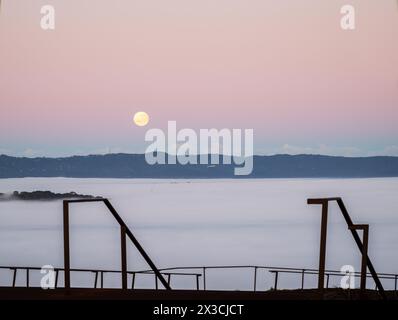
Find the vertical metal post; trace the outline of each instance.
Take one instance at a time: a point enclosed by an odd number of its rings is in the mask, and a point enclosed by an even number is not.
[[[323,292],[324,286],[325,271],[326,251],[327,230],[328,210],[328,203],[329,202],[326,201],[322,202],[322,211],[321,226],[320,247],[319,268],[318,285],[318,289]]]
[[[30,274],[29,270],[30,271],[28,267],[26,270],[26,287],[29,288],[30,284],[29,277],[29,272]]]
[[[206,288],[206,267],[203,267],[203,289],[205,292]]]
[[[361,291],[365,291],[366,290],[367,270],[367,259],[368,247],[369,227],[370,226],[366,225],[363,230],[363,247],[362,258],[361,277],[361,282],[360,287],[361,285]]]
[[[13,277],[13,281],[12,286],[15,287],[16,283],[17,269],[18,268],[14,268]]]
[[[95,288],[96,289],[97,288],[98,276],[98,271],[95,272],[94,289]]]
[[[301,284],[301,288],[303,291],[304,287],[304,281],[305,273],[305,269],[302,269]]]
[[[64,244],[64,285],[66,289],[70,289],[70,257],[69,236],[69,206],[68,202],[64,200],[63,203],[63,222]]]
[[[59,271],[60,270],[56,269],[55,274],[56,274],[55,281],[55,288],[59,287],[58,286],[58,277]]]
[[[126,243],[126,227],[122,225],[120,228],[121,234],[121,257],[122,283],[122,289],[127,289],[127,262]]]
[[[104,278],[103,271],[100,272],[100,277],[101,289],[103,289],[104,285]]]
[[[257,267],[254,267],[254,292],[256,292],[257,277]]]
[[[322,206],[321,228],[320,241],[320,251],[319,260],[318,281],[318,290],[322,293],[324,289],[325,268],[326,254],[327,227],[328,215],[328,202],[331,198],[326,198],[322,199],[308,199],[307,202],[309,204],[321,204]]]
[[[360,289],[363,293],[366,289],[367,267],[367,257],[368,247],[369,229],[369,225],[363,224],[356,224],[358,225],[353,225],[349,226],[350,231],[351,230],[362,230],[363,232],[362,250],[361,251],[362,257],[361,268],[361,272]]]
[[[199,276],[197,273],[196,278],[196,285],[198,291],[200,287],[199,286]]]
[[[136,274],[137,273],[133,272],[132,277],[132,287],[130,288],[134,289],[135,283],[135,278]]]
[[[275,273],[274,289],[276,291],[277,290],[278,280],[278,271],[273,272]]]

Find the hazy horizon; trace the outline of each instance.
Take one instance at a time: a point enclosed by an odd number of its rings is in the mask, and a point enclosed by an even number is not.
[[[0,156],[4,156],[18,158],[27,158],[31,159],[40,158],[56,159],[59,158],[82,157],[96,156],[119,155],[145,155],[145,153],[113,152],[111,153],[96,153],[78,154],[74,154],[58,156],[45,156],[23,155],[12,155],[8,154],[0,153]],[[263,154],[257,154],[257,153],[252,156],[257,157],[261,157],[284,156],[314,156],[329,157],[352,158],[360,158],[383,157],[390,157],[397,158],[398,155],[367,155],[361,156],[339,155],[326,154],[306,153],[285,153]],[[195,156],[200,156],[200,154],[192,154]],[[220,153],[216,153],[220,156],[224,155]]]

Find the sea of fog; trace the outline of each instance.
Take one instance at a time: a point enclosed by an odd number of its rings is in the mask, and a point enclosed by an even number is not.
[[[398,178],[354,179],[263,179],[241,180],[185,180],[26,178],[24,179],[0,179],[0,192],[47,190],[58,192],[74,191],[78,193],[107,197],[112,203],[155,263],[160,268],[179,266],[253,265],[283,267],[317,268],[318,264],[321,208],[316,205],[309,206],[306,202],[307,198],[340,196],[344,200],[354,222],[370,224],[369,253],[377,272],[398,273]],[[63,266],[62,201],[0,201],[0,266]],[[120,235],[118,225],[102,203],[71,204],[71,268],[120,269]],[[336,204],[331,204],[329,219],[327,254],[327,268],[339,270],[344,265],[352,265],[360,272],[360,254]],[[206,280],[208,289],[250,289],[253,285],[253,271],[244,269],[230,270],[208,270]],[[140,270],[148,268],[134,247],[128,243],[128,270]],[[278,287],[294,288],[300,286],[300,275],[281,274]],[[76,286],[93,286],[94,274],[73,273],[72,284]],[[266,290],[273,286],[273,275],[266,271],[259,271],[257,285],[258,290]],[[194,278],[189,276],[172,277],[172,286],[178,288],[193,288],[195,284]],[[136,287],[147,288],[154,286],[153,275],[141,275],[136,277]],[[9,285],[12,280],[12,271],[0,269],[0,285]],[[107,274],[105,278],[105,287],[120,286],[120,277]],[[306,287],[316,286],[316,276],[307,276]],[[17,278],[17,285],[24,285],[25,275],[19,271]],[[32,283],[38,285],[40,273],[30,275]],[[331,280],[331,286],[338,285],[340,279]],[[394,282],[384,281],[385,287],[392,287]],[[64,282],[60,276],[60,286]]]

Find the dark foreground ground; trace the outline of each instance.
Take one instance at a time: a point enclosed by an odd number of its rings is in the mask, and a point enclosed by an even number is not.
[[[103,299],[110,300],[114,299],[129,300],[381,300],[381,297],[377,291],[372,290],[368,290],[362,295],[359,290],[327,289],[321,296],[318,291],[314,289],[296,290],[283,290],[260,292],[234,291],[207,291],[185,290],[171,290],[173,291],[138,289],[132,290],[110,289],[100,289],[76,288],[68,290],[62,289],[52,289],[44,290],[40,288],[0,288],[0,300],[59,300],[99,300]],[[398,300],[398,294],[394,291],[386,291],[388,300]]]

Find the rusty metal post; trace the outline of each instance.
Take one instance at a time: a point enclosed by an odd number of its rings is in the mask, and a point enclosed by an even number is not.
[[[321,204],[322,206],[321,228],[320,245],[319,267],[318,276],[318,289],[322,292],[324,288],[325,271],[326,253],[327,228],[328,212],[328,199],[308,199],[307,202],[309,204]]]
[[[97,288],[98,278],[98,271],[95,272],[94,289],[95,288],[96,289]]]
[[[16,285],[17,268],[14,268],[13,271],[14,271],[13,274],[13,278],[12,287],[15,287]]]
[[[26,271],[26,286],[28,289],[30,285],[29,276],[29,268],[27,268]]]
[[[360,289],[363,293],[366,289],[366,283],[367,263],[368,245],[369,229],[369,225],[365,224],[357,224],[355,225],[349,226],[350,231],[351,230],[362,230],[363,232],[363,243],[361,252],[362,256],[361,271],[361,273]]]
[[[274,289],[276,291],[277,290],[278,280],[278,271],[273,272],[275,273]]]
[[[254,267],[254,292],[256,292],[257,277],[257,267]]]
[[[58,277],[59,271],[60,270],[56,269],[55,274],[56,274],[55,281],[55,288],[59,287],[58,286]]]
[[[122,225],[120,228],[121,236],[121,267],[122,285],[122,289],[127,289],[127,261],[126,242],[126,227]]]
[[[203,289],[205,292],[206,288],[206,267],[203,267]]]
[[[64,246],[64,287],[67,289],[71,288],[70,287],[70,256],[69,235],[69,206],[68,202],[64,200],[63,203],[63,224]]]
[[[362,260],[361,279],[361,290],[365,291],[366,290],[367,270],[367,262],[368,250],[369,230],[369,225],[366,225],[363,231],[363,245]]]
[[[196,285],[198,291],[200,289],[199,280],[199,276],[197,273],[196,278]]]
[[[135,278],[136,274],[137,273],[133,272],[132,277],[132,284],[131,289],[134,289],[135,283]]]
[[[326,287],[328,290],[329,286],[329,282],[330,274],[326,274],[327,278],[326,283]]]
[[[322,205],[322,214],[321,229],[320,250],[319,268],[318,289],[323,291],[324,287],[325,268],[326,260],[326,250],[327,230],[328,208],[328,202],[324,202]]]

